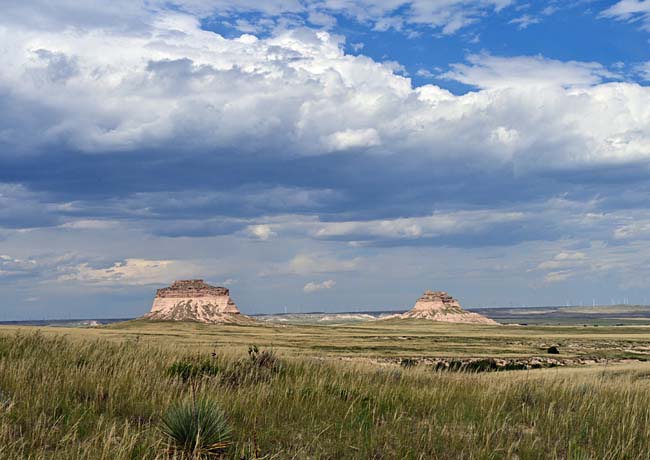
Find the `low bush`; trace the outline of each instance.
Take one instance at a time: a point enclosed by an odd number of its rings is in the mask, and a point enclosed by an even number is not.
[[[266,382],[270,382],[274,377],[283,371],[282,361],[278,358],[273,350],[259,350],[257,346],[251,345],[248,351],[248,359],[241,359],[236,361],[222,370],[220,381],[224,384],[230,386],[237,386],[245,384],[250,384]]]
[[[404,368],[409,368],[417,366],[418,362],[416,359],[408,358],[402,358],[400,361],[400,366]]]
[[[187,361],[189,360],[179,360],[174,362],[167,370],[168,375],[180,378],[185,383],[191,380],[207,376],[214,376],[219,373],[220,369],[215,360],[204,359],[197,362]]]
[[[224,413],[214,401],[206,397],[196,399],[184,400],[170,407],[163,417],[161,424],[161,430],[170,440],[172,449],[185,455],[194,457],[201,456],[206,457],[219,456],[225,453],[230,441],[230,431]]]

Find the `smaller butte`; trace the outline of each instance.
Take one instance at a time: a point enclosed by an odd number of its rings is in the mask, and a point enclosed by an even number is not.
[[[413,308],[406,313],[393,315],[387,317],[384,319],[423,319],[442,322],[459,323],[488,324],[493,325],[500,324],[493,320],[477,313],[467,311],[462,308],[459,302],[450,295],[443,291],[433,291],[427,290],[416,302]]]
[[[249,318],[240,313],[227,288],[212,286],[199,279],[183,280],[174,281],[170,287],[158,289],[149,313],[144,316],[145,319],[167,321],[189,321],[205,323],[229,323],[240,322],[240,318]]]

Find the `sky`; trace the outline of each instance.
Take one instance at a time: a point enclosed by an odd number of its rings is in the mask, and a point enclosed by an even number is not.
[[[378,310],[410,307],[425,289],[446,290],[468,307],[649,302],[650,289],[650,0],[572,1],[470,0],[113,0],[26,0],[3,5],[0,31],[0,320],[135,317],[148,311],[156,289],[178,279],[197,278],[228,287],[243,313]]]

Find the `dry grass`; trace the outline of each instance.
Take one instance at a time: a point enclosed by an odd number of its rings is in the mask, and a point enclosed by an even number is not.
[[[524,357],[545,354],[549,345],[560,344],[561,357],[590,356],[598,357],[647,359],[650,355],[650,327],[638,326],[615,327],[535,326],[525,327],[438,323],[421,320],[396,320],[337,325],[276,325],[270,324],[217,326],[195,323],[172,323],[145,321],[131,321],[101,328],[43,328],[42,333],[68,336],[72,340],[99,338],[119,343],[140,341],[152,344],[166,344],[173,342],[176,347],[194,351],[211,351],[215,348],[242,353],[252,344],[275,349],[285,355],[297,356],[362,357],[375,358],[398,357]],[[0,326],[0,331],[26,330],[20,327]]]
[[[121,330],[50,330],[38,334],[31,331],[0,333],[0,458],[9,460],[94,459],[165,459],[174,458],[157,426],[167,407],[188,395],[190,384],[169,375],[168,368],[179,360],[212,360],[220,372],[199,380],[196,392],[216,399],[227,414],[234,440],[227,455],[235,459],[646,459],[650,427],[650,364],[643,363],[602,367],[475,374],[434,372],[423,365],[411,369],[373,365],[365,361],[322,360],[306,346],[291,353],[280,352],[281,370],[255,376],[256,369],[242,363],[249,359],[242,345],[229,351],[214,344],[214,337],[236,337],[236,341],[261,344],[282,328],[236,331],[230,327],[156,326],[158,335],[167,330],[164,340],[159,336],[146,337],[141,325],[136,335]]]

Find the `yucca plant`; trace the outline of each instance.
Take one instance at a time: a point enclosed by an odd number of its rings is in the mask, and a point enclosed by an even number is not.
[[[218,455],[224,453],[230,443],[230,431],[224,413],[214,401],[205,397],[181,401],[171,406],[163,417],[162,421],[161,430],[171,440],[172,448],[190,456],[209,455]]]

